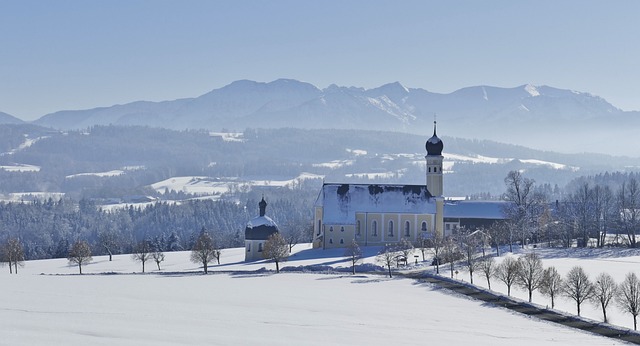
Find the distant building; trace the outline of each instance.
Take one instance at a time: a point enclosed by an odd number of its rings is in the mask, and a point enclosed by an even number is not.
[[[443,142],[437,135],[434,121],[434,134],[426,143],[426,185],[370,184],[358,184],[324,183],[314,206],[314,225],[313,248],[330,248],[347,246],[354,238],[361,246],[381,245],[398,242],[404,239],[415,241],[421,235],[429,238],[434,234],[449,235],[457,228],[464,227],[471,229],[486,227],[492,223],[506,218],[503,212],[503,202],[491,201],[446,201],[443,192]]]
[[[245,230],[245,261],[251,261],[263,259],[262,253],[265,241],[272,235],[279,232],[278,227],[272,219],[265,215],[267,204],[263,197],[259,204],[259,216],[255,217],[247,223]]]

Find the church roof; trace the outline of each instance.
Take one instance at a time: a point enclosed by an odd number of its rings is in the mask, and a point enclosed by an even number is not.
[[[316,202],[315,206],[323,206],[323,218],[325,224],[355,224],[355,212],[374,213],[393,213],[434,214],[436,209],[434,200],[425,185],[367,184],[353,184],[325,183]]]
[[[263,197],[259,204],[259,209],[260,213],[259,216],[255,217],[248,222],[247,222],[245,230],[245,240],[267,240],[269,236],[275,233],[279,232],[278,228],[275,222],[269,217],[265,215],[266,209],[267,204]]]
[[[474,219],[482,219],[501,220],[508,219],[504,212],[504,208],[510,203],[503,201],[446,201],[444,205],[444,217],[447,218]]]
[[[269,236],[273,234],[278,232],[278,228],[276,224],[272,219],[267,216],[258,216],[247,222],[245,230],[245,240],[267,240]]]

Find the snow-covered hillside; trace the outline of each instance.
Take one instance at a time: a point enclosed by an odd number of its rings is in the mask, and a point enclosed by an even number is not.
[[[199,267],[189,261],[189,252],[168,253],[160,271],[151,263],[147,263],[147,274],[140,274],[141,266],[126,255],[115,256],[111,263],[107,257],[97,257],[82,270],[88,275],[76,275],[77,268],[60,259],[27,262],[17,275],[9,275],[6,267],[1,274],[4,299],[0,311],[0,343],[10,345],[82,345],[203,345],[258,344],[267,345],[379,345],[432,343],[456,345],[472,344],[476,345],[615,345],[619,342],[531,318],[444,291],[428,284],[421,284],[409,279],[390,279],[377,275],[286,273],[275,274],[260,268],[273,269],[273,264],[262,262],[243,264],[244,249],[228,249],[223,252],[221,265],[214,265],[212,275],[202,275]],[[342,252],[315,250],[299,245],[296,253],[285,266],[317,264],[346,266]],[[367,248],[368,263],[377,249]]]

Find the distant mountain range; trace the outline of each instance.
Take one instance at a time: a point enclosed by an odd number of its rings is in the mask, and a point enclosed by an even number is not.
[[[541,86],[524,85],[513,88],[482,86],[464,88],[448,94],[433,93],[419,88],[407,88],[397,82],[370,89],[332,85],[324,89],[296,80],[280,79],[269,83],[241,80],[198,97],[159,102],[140,101],[122,105],[84,110],[64,111],[48,114],[35,121],[35,124],[61,129],[80,129],[95,125],[139,125],[177,129],[242,130],[246,128],[270,128],[291,127],[307,129],[332,129],[386,130],[431,135],[434,115],[438,115],[438,134],[467,138],[486,139],[522,145],[539,149],[564,152],[594,152],[618,155],[640,156],[634,142],[637,130],[640,126],[640,112],[624,112],[599,97],[586,93]]]
[[[25,122],[9,114],[2,112],[0,112],[0,124],[20,124]]]

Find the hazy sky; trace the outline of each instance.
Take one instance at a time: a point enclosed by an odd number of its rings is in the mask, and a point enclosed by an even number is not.
[[[512,1],[342,1],[323,0],[309,1],[134,1],[63,1],[0,0],[0,110],[26,120],[64,109],[83,109],[141,100],[155,101],[197,96],[241,78],[268,82],[280,78],[294,78],[323,88],[333,83],[346,86],[374,87],[398,80],[406,86],[447,93],[466,86],[485,85],[512,87],[529,83],[588,92],[603,97],[616,106],[626,110],[640,110],[640,1]]]

